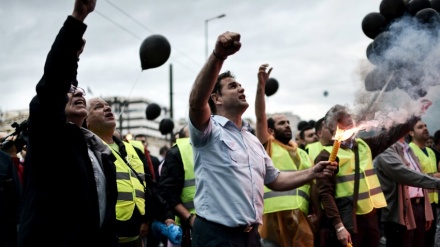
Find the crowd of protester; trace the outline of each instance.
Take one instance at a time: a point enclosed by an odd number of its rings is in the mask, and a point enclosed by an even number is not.
[[[242,86],[231,71],[221,72],[224,61],[239,51],[242,45],[240,33],[226,32],[219,35],[213,51],[195,79],[189,98],[188,123],[177,132],[170,146],[161,146],[159,158],[148,151],[148,136],[139,133],[132,139],[116,131],[117,120],[109,103],[100,98],[85,99],[86,93],[76,80],[79,58],[86,43],[83,37],[87,27],[83,20],[95,9],[96,0],[75,0],[74,9],[63,24],[47,56],[44,72],[36,87],[36,94],[30,103],[29,116],[23,133],[0,133],[0,247],[61,246],[117,246],[124,247],[195,246],[336,246],[377,247],[381,244],[388,246],[440,246],[440,211],[438,190],[440,186],[440,129],[431,136],[422,118],[431,104],[429,100],[420,101],[420,110],[405,121],[373,135],[360,137],[354,132],[337,146],[335,161],[330,159],[335,149],[337,131],[352,131],[356,126],[355,117],[347,106],[332,105],[324,116],[317,116],[318,120],[302,121],[293,129],[289,120],[284,114],[266,114],[265,87],[273,67],[261,63],[256,72],[257,88],[255,102],[256,125],[252,127],[242,116],[249,106]],[[64,142],[56,144],[45,135],[54,131]]]

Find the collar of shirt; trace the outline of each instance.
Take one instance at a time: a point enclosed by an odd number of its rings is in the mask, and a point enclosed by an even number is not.
[[[405,142],[399,142],[401,141],[397,142],[403,149],[404,152],[408,152],[409,148],[410,148],[408,144]]]
[[[224,126],[229,123],[235,125],[234,123],[227,118],[224,117],[219,115],[213,115],[212,117],[214,118],[216,122],[217,122],[222,126]],[[242,129],[246,129],[247,131],[251,132],[252,128],[248,122],[244,120],[242,120]]]

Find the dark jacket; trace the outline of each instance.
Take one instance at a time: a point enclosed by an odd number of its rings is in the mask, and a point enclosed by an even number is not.
[[[17,236],[17,227],[21,209],[21,196],[22,190],[17,171],[15,166],[13,163],[10,155],[0,150],[0,246],[16,246],[17,242],[16,238]]]
[[[422,173],[419,161],[412,149],[406,146],[408,153],[417,164],[420,172],[410,168],[411,164],[405,159],[404,148],[401,144],[396,143],[377,156],[374,162],[379,180],[383,191],[387,201],[387,207],[382,209],[381,221],[386,222],[394,222],[406,226],[408,230],[416,229],[416,221],[412,210],[410,196],[408,186],[419,187],[423,188],[425,213],[426,221],[433,220],[433,212],[429,201],[427,189],[440,189],[440,180],[423,173]]]
[[[185,177],[185,172],[183,163],[178,145],[173,145],[166,154],[163,165],[162,164],[161,174],[158,186],[158,192],[161,197],[167,202],[166,205],[162,205],[162,211],[160,212],[161,220],[170,219],[175,219],[174,207],[179,204],[182,204],[181,196],[184,185]]]
[[[32,246],[117,246],[117,237],[115,233],[115,208],[117,196],[116,179],[116,171],[113,162],[114,158],[109,149],[105,149],[92,133],[86,138],[81,128],[71,123],[66,123],[65,107],[68,100],[67,93],[76,76],[77,62],[77,52],[82,44],[82,37],[86,29],[85,24],[69,16],[57,36],[47,57],[43,75],[36,88],[37,94],[30,103],[29,128],[29,139],[24,176],[25,183],[23,199],[23,212],[19,232],[19,247]],[[106,178],[107,192],[106,213],[104,221],[100,228],[100,224],[97,190],[92,164],[88,152],[88,145],[102,161],[102,168]]]

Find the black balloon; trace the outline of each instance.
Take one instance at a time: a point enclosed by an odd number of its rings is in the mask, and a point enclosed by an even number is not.
[[[376,12],[372,12],[372,13],[367,14],[364,18],[362,22],[362,29],[365,35],[370,38],[373,39],[378,35],[386,28],[387,24],[387,22],[385,18],[382,14]]]
[[[437,11],[438,12],[440,12],[440,0],[431,0],[431,7]]]
[[[270,96],[276,93],[278,89],[279,85],[278,81],[277,80],[273,78],[269,78],[266,83],[265,88],[265,92],[266,96]]]
[[[409,13],[414,16],[421,10],[427,8],[431,8],[431,2],[428,0],[412,0],[408,2],[408,7],[407,5],[408,13]]]
[[[368,59],[371,63],[375,65],[379,65],[380,62],[382,58],[377,55],[374,50],[373,45],[374,42],[371,42],[367,47],[366,51],[366,55]]]
[[[147,120],[153,120],[157,118],[160,114],[161,112],[161,108],[158,104],[154,103],[152,103],[148,105],[146,109],[146,116]]]
[[[162,35],[156,34],[157,35],[152,35],[148,37],[142,42],[139,53],[140,54],[141,66],[143,70],[154,68],[158,67],[162,65],[167,61],[169,57],[171,52],[171,48],[170,44],[166,38]]]
[[[405,4],[403,0],[382,0],[379,7],[380,11],[381,14],[389,21],[390,21],[397,18],[402,16],[404,14],[405,10]]]
[[[375,69],[369,72],[365,78],[365,89],[368,91],[377,91],[381,89],[383,84],[382,83],[382,82],[377,79],[379,70],[376,67]]]
[[[427,91],[426,90],[422,88],[418,88],[417,91],[417,93],[419,97],[423,97],[427,95]]]
[[[171,119],[167,118],[163,118],[165,119],[162,119],[159,125],[159,131],[160,131],[162,135],[164,135],[168,134],[172,132],[174,128],[174,123]]]
[[[372,60],[381,61],[383,58],[385,51],[391,47],[392,43],[394,37],[393,36],[390,32],[386,31],[387,32],[383,32],[376,37],[372,44],[370,57],[371,55],[373,58],[369,59]],[[377,56],[375,58],[373,56]]]
[[[365,79],[365,89],[368,91],[379,91],[383,89],[386,84],[387,86],[384,91],[390,91],[396,88],[398,82],[397,77],[394,77],[394,75],[388,71],[378,68],[373,69],[375,70],[370,71],[367,75]]]
[[[327,97],[328,95],[328,91],[326,89],[323,93],[324,97]]]
[[[421,22],[429,25],[429,27],[433,28],[437,27],[440,23],[440,16],[438,12],[435,9],[431,8],[426,8],[421,10],[414,16]]]

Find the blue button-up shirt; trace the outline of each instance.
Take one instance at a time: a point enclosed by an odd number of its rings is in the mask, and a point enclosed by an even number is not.
[[[234,123],[223,117],[215,115],[211,117],[209,124],[204,132],[197,130],[189,120],[190,136],[194,154],[196,190],[194,201],[197,214],[206,219],[226,226],[232,227],[257,223],[262,224],[264,185],[273,182],[280,172],[274,165],[256,136],[250,132],[251,128],[247,122],[243,121],[241,129],[237,128]]]

